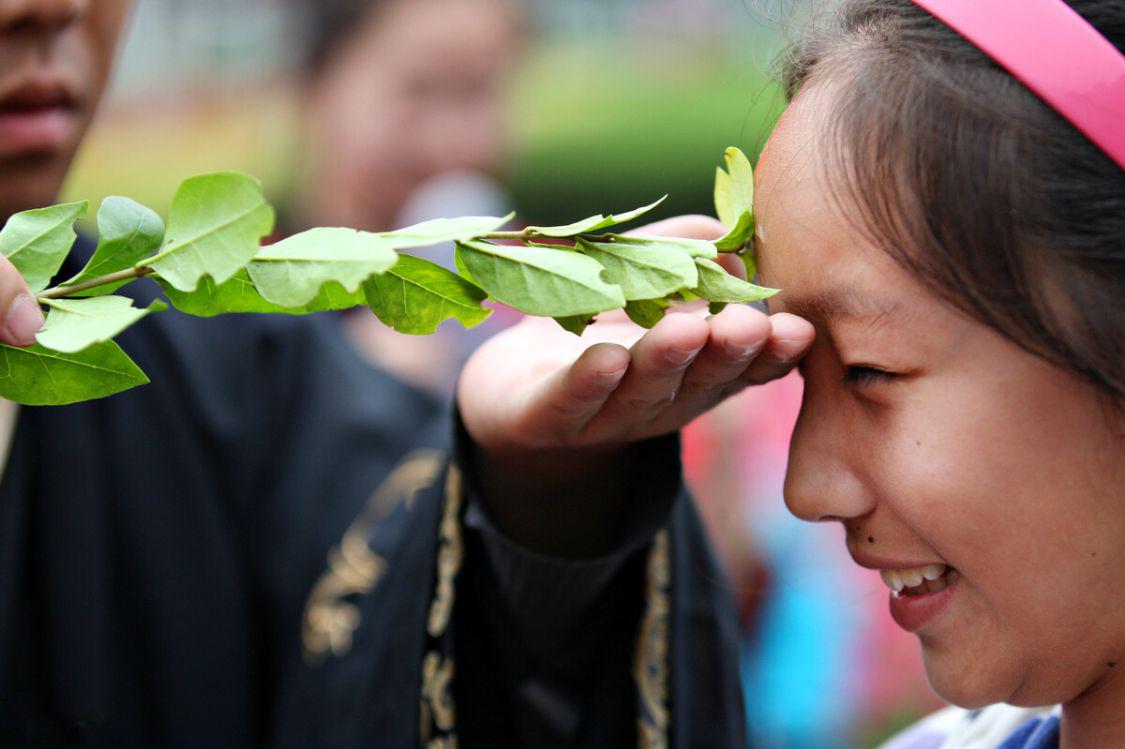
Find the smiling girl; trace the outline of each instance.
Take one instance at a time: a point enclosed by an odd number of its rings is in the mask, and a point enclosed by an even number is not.
[[[759,162],[757,203],[759,259],[763,283],[784,289],[772,307],[804,316],[815,325],[818,337],[802,366],[806,390],[792,445],[785,495],[790,509],[804,520],[841,522],[855,563],[883,575],[895,621],[920,639],[930,684],[947,700],[968,709],[999,703],[1039,710],[945,711],[899,739],[903,747],[1125,747],[1125,134],[1125,5],[1118,0],[927,0],[846,0],[830,26],[798,45],[789,68],[790,105]]]

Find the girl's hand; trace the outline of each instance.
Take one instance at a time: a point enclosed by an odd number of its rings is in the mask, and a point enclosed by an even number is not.
[[[580,338],[562,330],[550,319],[530,318],[491,339],[467,362],[459,387],[459,406],[468,431],[481,449],[498,452],[609,449],[675,431],[746,386],[768,382],[790,372],[810,346],[813,335],[810,323],[786,313],[769,316],[747,306],[733,305],[711,318],[699,312],[671,313],[647,333],[622,315],[603,316]]]
[[[791,314],[766,315],[745,305],[733,305],[708,318],[705,310],[670,314],[647,333],[620,314],[603,314],[580,338],[564,331],[553,321],[531,317],[485,343],[467,362],[458,387],[458,401],[464,424],[477,448],[475,463],[493,518],[515,539],[544,551],[594,553],[612,541],[608,537],[581,550],[567,544],[607,535],[581,521],[569,540],[537,527],[534,508],[541,503],[550,525],[557,526],[567,507],[577,507],[597,525],[599,512],[612,510],[613,500],[627,484],[628,450],[632,444],[677,430],[741,389],[782,377],[794,368],[811,345],[814,333],[811,324]],[[648,226],[637,233],[706,238],[721,236],[724,227],[703,217],[683,217]]]

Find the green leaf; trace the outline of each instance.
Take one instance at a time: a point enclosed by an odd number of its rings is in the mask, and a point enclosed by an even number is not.
[[[463,259],[459,250],[455,250],[454,256],[455,266],[460,277],[470,283],[480,288],[480,285],[473,277],[467,266],[465,266]]]
[[[203,277],[195,290],[187,292],[180,291],[167,282],[159,278],[156,279],[163,289],[165,294],[174,307],[182,312],[196,316],[207,317],[228,313],[285,313],[287,309],[267,302],[257,291],[249,277],[247,270],[239,270],[230,280],[218,285],[209,277]]]
[[[717,167],[714,195],[716,211],[721,222],[729,228],[734,228],[740,223],[743,213],[748,211],[753,215],[753,200],[754,192],[753,171],[748,159],[742,151],[735,147],[730,147],[725,150],[726,172]]]
[[[742,260],[747,279],[752,281],[755,277],[757,273],[757,269],[755,253],[750,248],[746,248],[736,256]]]
[[[728,273],[722,266],[713,261],[705,259],[695,259],[699,272],[699,285],[690,292],[710,302],[750,302],[763,300],[776,294],[779,290],[756,286]]]
[[[716,215],[724,226],[730,227],[737,223],[738,215],[731,203],[731,195],[733,190],[731,176],[720,167],[716,167],[714,190],[714,199]]]
[[[361,290],[351,294],[338,284],[330,283],[324,285],[315,299],[301,307],[285,307],[270,303],[259,294],[244,268],[224,284],[216,284],[208,277],[204,277],[193,292],[182,292],[157,278],[171,304],[182,312],[201,317],[208,317],[229,313],[259,313],[304,314],[323,311],[348,309],[366,304]]]
[[[466,328],[471,328],[487,319],[493,310],[480,306],[486,297],[485,292],[447,269],[426,260],[404,254],[389,271],[366,282],[363,288],[368,305],[380,320],[400,333],[423,335],[433,333],[444,320],[454,318]]]
[[[542,236],[558,238],[565,238],[606,228],[631,221],[649,212],[661,204],[668,197],[666,195],[650,204],[625,213],[613,215],[597,215],[568,225],[548,227],[539,227],[535,226],[527,227],[526,231],[535,233]]]
[[[594,314],[583,314],[581,315],[554,317],[555,321],[565,330],[576,335],[581,336],[587,327],[593,322]]]
[[[323,286],[315,298],[301,308],[282,308],[286,314],[298,314],[351,309],[358,306],[365,306],[366,300],[362,286],[353,292],[346,289],[337,282],[329,282]]]
[[[61,405],[109,396],[149,382],[147,377],[115,342],[106,341],[89,347],[78,353],[62,353],[37,345],[21,348],[0,344],[0,397],[26,405]]]
[[[640,300],[660,298],[684,288],[692,288],[698,283],[698,274],[692,258],[678,248],[656,243],[641,244],[632,242],[589,242],[579,239],[578,246],[582,253],[598,261],[606,270],[611,281],[621,286],[626,300]]]
[[[611,240],[616,244],[624,245],[625,244],[648,248],[673,248],[693,258],[704,258],[713,259],[718,257],[718,252],[714,243],[704,240],[668,237],[655,237],[635,235],[624,235],[608,233],[601,236]]]
[[[160,217],[152,210],[130,199],[111,195],[103,201],[97,213],[99,241],[96,251],[81,272],[64,283],[72,285],[129,268],[157,250],[161,245],[164,234],[164,226]],[[86,297],[107,295],[131,281],[129,279],[87,290],[71,295]]]
[[[625,306],[625,311],[628,317],[635,323],[645,328],[652,328],[663,318],[668,304],[665,299],[630,300]]]
[[[504,217],[482,217],[442,218],[427,221],[408,227],[389,232],[384,232],[379,235],[387,240],[393,249],[402,249],[418,247],[425,247],[448,242],[466,241],[498,230],[513,219],[515,214],[511,213]]]
[[[166,309],[167,305],[160,301],[154,301],[146,308],[140,309],[132,306],[133,300],[126,297],[110,295],[84,299],[50,299],[44,301],[50,308],[45,324],[36,337],[39,344],[47,348],[66,353],[76,353],[94,344],[108,340],[150,313]]]
[[[176,192],[170,209],[164,247],[158,254],[141,262],[138,266],[151,266],[176,289],[187,292],[195,290],[201,277],[208,275],[218,284],[225,282],[248,263],[258,252],[260,239],[272,232],[274,212],[263,197],[260,183],[248,175],[235,172],[222,172],[194,177],[184,181]]]
[[[299,307],[312,301],[325,283],[336,282],[349,293],[357,293],[366,279],[385,271],[395,264],[398,256],[382,236],[346,228],[314,228],[270,245],[262,247],[247,268],[250,277],[261,296],[269,302],[285,307]]]
[[[739,218],[737,223],[725,236],[714,242],[717,249],[722,252],[740,252],[753,235],[755,228],[754,215],[749,211],[744,211]]]
[[[88,205],[86,201],[80,201],[20,212],[12,215],[0,232],[0,249],[24,278],[33,294],[44,290],[58,271],[69,252],[76,238],[73,223],[85,214]]]
[[[492,298],[529,314],[554,317],[564,317],[604,311],[623,307],[625,300],[621,288],[602,280],[603,268],[598,262],[579,253],[531,247],[511,247],[476,241],[458,243],[458,250],[465,265],[473,276]]]

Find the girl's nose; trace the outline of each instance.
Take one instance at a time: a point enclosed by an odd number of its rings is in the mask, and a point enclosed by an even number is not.
[[[856,472],[855,455],[850,443],[857,436],[848,434],[846,423],[832,412],[833,407],[830,403],[819,409],[807,390],[793,435],[784,492],[787,507],[797,517],[810,522],[819,522],[862,517],[874,509],[874,497]]]

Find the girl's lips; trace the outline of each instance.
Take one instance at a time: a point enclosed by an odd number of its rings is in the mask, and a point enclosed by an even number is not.
[[[957,590],[960,576],[956,571],[949,571],[953,578],[946,587],[936,592],[929,592],[917,595],[890,595],[890,612],[896,623],[906,631],[916,632],[943,610]]]

